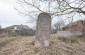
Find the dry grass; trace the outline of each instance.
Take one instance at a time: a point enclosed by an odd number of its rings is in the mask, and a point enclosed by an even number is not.
[[[68,38],[64,37],[60,37],[56,35],[52,35],[50,39],[51,41],[51,45],[48,47],[42,47],[44,46],[40,47],[35,47],[33,43],[35,42],[33,42],[34,38],[35,37],[13,37],[7,38],[9,37],[0,38],[0,49],[1,47],[0,51],[0,55],[85,55],[85,37],[79,38],[81,37],[70,37]]]

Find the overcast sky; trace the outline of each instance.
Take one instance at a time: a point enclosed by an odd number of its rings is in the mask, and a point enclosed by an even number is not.
[[[36,25],[33,23],[26,23],[28,19],[27,17],[21,16],[20,15],[14,8],[14,7],[18,7],[17,3],[18,5],[17,0],[0,0],[0,26],[1,24],[2,28],[7,27],[13,25],[18,25],[22,24],[27,25],[30,27],[32,27]],[[54,23],[54,20],[53,21]]]
[[[15,7],[17,3],[16,4],[17,0],[0,0],[0,25],[3,27],[5,27],[13,25],[17,25],[24,24],[30,26],[30,27],[34,25],[31,25],[33,24],[27,23],[26,24],[27,18],[24,17],[19,15],[19,13],[14,9],[14,5]]]
[[[21,16],[20,15],[14,8],[15,7],[19,7],[17,4],[17,0],[0,0],[0,24],[3,28],[9,26],[14,25],[18,25],[22,24],[27,25],[30,27],[32,27],[36,25],[33,23],[27,23],[25,22],[29,19],[27,17]],[[75,20],[82,18],[80,17],[75,15]],[[53,24],[55,22],[55,18],[52,22]],[[62,18],[62,17],[61,16],[61,18]],[[65,18],[65,17],[64,16],[64,18]],[[58,19],[58,18],[57,17],[57,19]]]

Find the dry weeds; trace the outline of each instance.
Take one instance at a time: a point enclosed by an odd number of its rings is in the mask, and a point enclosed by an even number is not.
[[[85,37],[80,38],[82,37],[70,37],[68,38],[64,37],[60,37],[56,35],[52,35],[50,39],[51,41],[51,43],[49,47],[42,47],[44,46],[40,47],[35,47],[34,44],[33,39],[34,41],[34,37],[13,37],[7,38],[9,37],[1,38],[0,39],[0,49],[1,47],[0,51],[0,55],[85,55]]]

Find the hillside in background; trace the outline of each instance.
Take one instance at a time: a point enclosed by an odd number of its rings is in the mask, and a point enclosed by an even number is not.
[[[34,40],[33,42],[34,38],[35,37],[9,37],[11,38],[7,37],[0,38],[0,55],[85,55],[85,37],[70,37],[72,38],[69,37],[65,38],[67,37],[62,37],[55,35],[51,35],[51,39],[50,37],[51,43],[49,47],[42,47],[44,46],[40,47],[35,47],[34,44]]]

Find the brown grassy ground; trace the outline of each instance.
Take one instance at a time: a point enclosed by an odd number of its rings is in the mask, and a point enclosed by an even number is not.
[[[0,55],[85,55],[85,37],[79,38],[81,37],[70,37],[66,38],[64,37],[60,37],[56,35],[52,35],[50,39],[51,41],[51,45],[48,47],[35,47],[33,43],[34,37],[9,37],[11,38],[8,37],[0,38]]]

